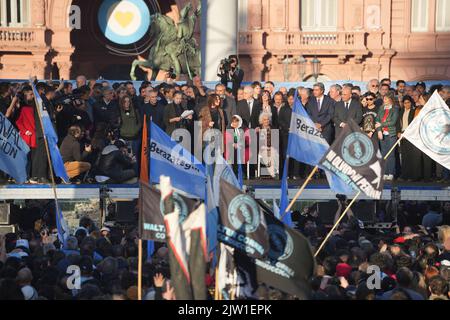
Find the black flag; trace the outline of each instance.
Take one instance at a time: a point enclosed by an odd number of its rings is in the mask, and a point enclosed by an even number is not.
[[[321,160],[319,164],[328,170],[334,173],[356,191],[361,191],[369,197],[375,199],[380,199],[383,191],[383,177],[385,168],[385,164],[378,146],[373,140],[366,135],[351,118],[348,123],[344,128],[341,133]]]
[[[147,183],[140,181],[139,208],[139,235],[142,240],[151,240],[159,242],[166,242],[166,232],[164,224],[164,218],[161,206],[161,192]],[[182,222],[186,218],[189,213],[192,212],[196,204],[196,201],[174,193],[173,197],[175,205],[179,210]]]
[[[250,196],[243,193],[238,189],[221,178],[220,185],[220,199],[219,203],[220,207],[219,222],[217,230],[217,236],[219,241],[230,246],[246,253],[249,257],[256,258],[263,258],[268,254],[269,242],[267,231],[267,226],[264,215],[256,201]]]
[[[255,262],[258,282],[271,286],[289,294],[294,295],[301,299],[308,299],[310,294],[310,290],[309,280],[313,276],[315,267],[315,260],[308,240],[301,234],[293,229],[286,226],[280,220],[276,219],[271,211],[267,208],[261,207],[264,209],[268,230],[270,244],[270,248],[267,259],[256,259]]]
[[[255,239],[261,238],[260,242],[268,240],[263,246],[265,249],[265,254],[254,259],[247,248],[243,247],[241,241],[231,241],[229,238],[221,236],[221,228],[220,224],[218,236],[220,241],[243,252],[247,253],[246,257],[241,257],[237,259],[235,251],[234,262],[238,268],[240,264],[246,264],[245,268],[241,268],[249,272],[253,269],[253,273],[246,278],[252,279],[254,276],[259,283],[264,283],[289,294],[295,295],[300,298],[305,299],[309,296],[310,290],[308,281],[313,274],[315,266],[315,262],[311,248],[307,239],[298,232],[286,226],[280,221],[276,219],[270,209],[255,200],[246,194],[245,196],[253,200],[258,209],[257,211],[261,216],[259,219],[265,223],[264,228],[259,236],[247,235],[247,243],[257,242]],[[234,209],[231,202],[235,199],[241,199],[244,194],[238,189],[221,179],[220,217],[231,225],[229,216],[235,214],[234,211],[229,212],[228,208]],[[241,212],[248,209],[250,199],[242,202],[247,205],[239,208],[238,213],[243,215],[247,220],[251,221],[249,213]],[[235,232],[237,240],[241,238],[242,234],[234,229],[231,230]],[[228,237],[234,239],[232,232],[228,232]],[[248,263],[254,264],[254,268],[249,268]],[[238,218],[243,219],[239,214]]]

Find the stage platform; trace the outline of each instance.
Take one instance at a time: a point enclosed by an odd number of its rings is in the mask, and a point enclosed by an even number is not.
[[[138,197],[139,189],[138,185],[109,185],[92,184],[88,185],[57,185],[57,195],[59,199],[66,200],[99,199],[101,190],[106,191],[109,198],[115,200],[123,200],[134,199]],[[450,184],[394,182],[390,183],[385,183],[385,187],[382,196],[382,200],[390,200],[393,187],[400,191],[401,200],[436,201],[450,201]],[[53,199],[53,192],[50,185],[4,185],[0,187],[0,200],[41,199]],[[271,200],[280,198],[280,181],[267,179],[245,181],[245,183],[254,194],[257,199]],[[328,185],[325,180],[315,180],[309,183],[299,200],[305,200],[322,201],[335,199],[335,193],[330,190]],[[289,198],[293,198],[304,180],[289,180]],[[369,199],[361,194],[360,199]]]

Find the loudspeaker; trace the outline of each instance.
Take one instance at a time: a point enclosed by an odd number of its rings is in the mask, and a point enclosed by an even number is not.
[[[121,223],[136,223],[138,220],[138,215],[136,209],[137,204],[138,200],[136,199],[132,201],[120,201],[116,202],[116,213],[115,218],[116,216],[116,222]]]
[[[376,205],[375,201],[366,201],[362,200],[354,203],[351,209],[355,216],[364,223],[374,223],[376,219]],[[324,224],[333,224],[335,215],[338,208],[337,200],[331,200],[327,202],[318,202],[317,205],[319,216]]]
[[[0,234],[4,235],[10,233],[15,233],[16,231],[15,225],[0,225]]]
[[[9,225],[10,223],[10,215],[11,211],[10,204],[8,203],[0,203],[0,225]]]

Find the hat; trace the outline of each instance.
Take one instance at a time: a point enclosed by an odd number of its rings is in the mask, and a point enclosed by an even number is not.
[[[29,249],[29,244],[28,240],[24,239],[20,239],[16,241],[16,248],[23,247],[27,249]]]
[[[122,148],[126,148],[127,146],[126,142],[124,141],[126,140],[120,139],[119,139],[115,141],[114,144],[117,148],[121,149]]]
[[[111,232],[111,231],[108,227],[104,227],[100,229],[100,232],[106,231],[107,232]]]
[[[417,88],[417,86],[421,86],[425,88],[426,88],[426,86],[425,82],[421,81],[417,83],[416,86]]]
[[[338,263],[336,267],[336,276],[341,277],[341,276],[346,278],[351,274],[352,268],[349,264],[343,263]]]

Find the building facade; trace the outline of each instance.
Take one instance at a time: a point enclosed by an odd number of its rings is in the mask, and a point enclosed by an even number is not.
[[[230,26],[230,30],[237,30],[237,36],[227,38],[238,43],[231,43],[229,48],[237,48],[246,80],[301,81],[314,80],[312,61],[316,57],[320,62],[317,75],[320,80],[348,80],[366,81],[370,79],[387,77],[411,81],[422,80],[450,80],[450,0],[215,0],[202,0],[208,4],[220,1],[222,6],[235,6],[237,10],[224,10],[228,16],[217,17],[224,21],[236,22],[238,26]],[[134,57],[113,55],[104,44],[86,30],[92,22],[94,6],[102,0],[0,0],[0,79],[25,79],[32,75],[42,78],[60,78],[69,79],[81,73],[91,77],[120,78],[127,79],[129,67]],[[72,5],[77,5],[80,10],[82,29],[78,30],[70,24]],[[213,57],[207,62],[215,68],[222,56]],[[181,0],[176,2],[180,8],[188,1]],[[221,28],[228,29],[227,24],[220,24]]]

